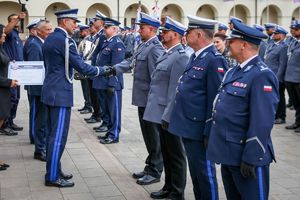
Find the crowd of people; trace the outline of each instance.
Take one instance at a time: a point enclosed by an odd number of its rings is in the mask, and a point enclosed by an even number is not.
[[[14,123],[20,94],[20,87],[17,80],[12,80],[7,77],[9,62],[20,61],[43,61],[46,70],[44,84],[26,86],[30,108],[29,119],[29,142],[35,145],[34,158],[46,162],[45,186],[73,187],[72,174],[64,173],[60,162],[67,140],[73,102],[73,79],[80,80],[85,101],[83,108],[77,110],[82,114],[92,113],[90,117],[84,119],[88,123],[99,123],[93,130],[106,133],[98,137],[100,144],[119,143],[121,130],[122,90],[124,86],[123,73],[130,71],[133,75],[132,104],[137,107],[140,127],[148,154],[144,169],[131,175],[139,185],[147,185],[159,182],[164,169],[165,172],[165,184],[159,191],[149,194],[154,199],[165,199],[183,200],[188,166],[193,185],[195,200],[218,199],[218,187],[215,164],[221,164],[221,173],[227,199],[268,199],[269,191],[269,165],[275,158],[271,137],[272,124],[284,124],[286,115],[285,89],[287,89],[292,104],[296,111],[295,123],[285,127],[300,132],[300,106],[299,73],[297,60],[300,49],[298,42],[300,35],[300,21],[296,20],[291,23],[289,37],[286,29],[276,24],[268,23],[263,26],[256,24],[249,27],[236,17],[230,17],[229,26],[214,20],[189,15],[187,26],[167,16],[163,24],[156,18],[141,11],[139,20],[134,24],[140,27],[134,31],[129,27],[120,28],[120,22],[110,18],[97,10],[95,17],[89,20],[89,25],[78,25],[77,9],[69,9],[56,12],[58,26],[53,30],[51,22],[44,19],[36,19],[27,25],[30,34],[24,44],[19,36],[18,28],[20,20],[24,19],[25,13],[9,15],[7,25],[0,25],[0,130],[3,135],[16,136],[23,128]],[[0,160],[0,170],[5,170],[9,165]]]

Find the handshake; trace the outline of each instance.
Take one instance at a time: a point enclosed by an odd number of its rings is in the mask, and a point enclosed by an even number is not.
[[[103,66],[104,72],[103,71],[103,76],[108,77],[115,76],[116,74],[116,69],[112,66]]]

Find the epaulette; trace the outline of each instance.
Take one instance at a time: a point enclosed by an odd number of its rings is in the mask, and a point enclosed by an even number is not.
[[[222,56],[222,55],[219,51],[215,51],[214,54],[216,56]]]
[[[255,65],[261,70],[259,71],[264,71],[269,70],[271,69],[262,62],[259,62]]]
[[[184,49],[180,49],[178,50],[179,54],[183,54],[186,53]]]
[[[152,43],[154,44],[158,44],[160,42],[157,40],[153,40]]]

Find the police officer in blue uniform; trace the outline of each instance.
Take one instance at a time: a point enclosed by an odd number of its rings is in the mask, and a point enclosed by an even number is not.
[[[295,22],[294,29],[294,34],[295,40],[291,43],[290,43],[287,54],[288,58],[286,70],[284,79],[286,84],[286,86],[288,93],[296,112],[295,113],[295,121],[292,125],[286,126],[286,128],[291,130],[295,130],[295,132],[300,132],[300,72],[299,67],[300,69],[299,63],[300,59],[300,20],[296,20]]]
[[[27,91],[30,101],[30,121],[29,119],[31,130],[30,135],[34,141],[35,147],[34,158],[42,161],[46,161],[46,114],[45,109],[46,111],[46,107],[41,101],[41,94],[42,86],[38,85],[33,85],[31,86],[27,86]],[[35,27],[37,33],[36,36],[31,36],[30,40],[25,43],[24,48],[24,61],[43,61],[44,59],[42,50],[42,46],[45,40],[52,31],[52,24],[48,21],[38,19],[38,21],[35,21],[30,25]]]
[[[103,75],[110,71],[103,68],[93,67],[85,63],[77,53],[76,44],[70,37],[76,28],[77,16],[78,9],[71,9],[67,10],[62,10],[55,13],[58,19],[58,26],[51,35],[50,34],[43,45],[43,52],[46,70],[44,83],[42,90],[41,101],[47,105],[47,147],[47,157],[45,181],[45,186],[70,187],[74,186],[74,183],[67,180],[72,178],[72,175],[64,174],[61,168],[60,159],[64,150],[67,139],[69,126],[70,122],[71,108],[73,105],[73,86],[72,82],[73,76],[73,68],[83,75],[94,76]]]
[[[285,30],[282,26],[276,26],[273,34],[272,38],[274,42],[268,45],[265,55],[265,59],[264,61],[267,66],[275,73],[279,81],[279,93],[280,97],[276,113],[275,120],[274,124],[281,124],[285,123],[286,113],[285,89],[284,78],[287,61],[287,52],[288,46],[286,43],[285,39],[288,32],[289,31]]]
[[[41,19],[39,18],[32,21],[32,22],[28,24],[26,28],[29,30],[29,36],[26,41],[23,48],[24,60],[27,61],[28,61],[26,55],[30,50],[29,45],[31,41],[32,40],[36,37],[37,33],[37,29],[36,27],[37,23],[41,21]],[[32,104],[33,106],[31,99],[32,99],[30,94],[28,90],[30,86],[26,86],[25,84],[24,89],[27,90],[27,94],[29,103],[30,110],[29,115],[29,135],[30,143],[33,144],[34,144],[34,133],[33,126],[34,124],[32,120],[34,117],[32,116],[34,116],[32,111],[34,110]]]
[[[225,75],[214,102],[213,111],[212,124],[209,136],[209,141],[207,153],[207,158],[216,163],[221,163],[221,170],[224,187],[227,199],[234,200],[244,199],[242,200],[268,199],[269,187],[269,165],[274,159],[274,153],[270,134],[273,126],[278,99],[278,82],[276,76],[262,61],[258,55],[259,45],[262,39],[267,39],[266,35],[252,27],[247,26],[237,21],[233,21],[234,28],[230,36],[229,43],[230,56],[238,61],[239,65],[230,69]]]
[[[149,91],[150,88],[151,76],[155,68],[155,64],[159,56],[164,52],[164,48],[157,38],[156,34],[161,22],[155,18],[145,13],[141,12],[139,22],[136,23],[140,25],[139,32],[142,42],[136,49],[132,57],[114,66],[118,75],[133,68],[134,71],[133,76],[134,76],[132,93],[132,104],[138,107],[138,113],[140,125],[144,140],[147,149],[148,155],[145,161],[146,165],[143,171],[133,173],[133,178],[137,179],[137,183],[141,185],[148,185],[160,181],[160,177],[163,170],[163,160],[160,147],[159,129],[153,123],[143,119]]]
[[[206,158],[206,143],[208,134],[212,123],[211,116],[212,105],[223,76],[227,69],[227,65],[225,59],[217,50],[212,42],[216,21],[192,16],[188,16],[189,23],[186,35],[188,45],[194,49],[195,53],[193,53],[183,75],[179,80],[173,111],[170,118],[170,122],[168,131],[175,135],[181,137],[185,148],[194,191],[195,199],[199,200],[210,199],[218,199],[218,188],[217,184],[215,164]]]
[[[233,28],[233,22],[232,24],[233,20],[235,20],[241,22],[243,22],[243,20],[234,16],[230,16],[229,19],[229,24],[228,22],[229,26],[231,32]]]
[[[106,38],[104,34],[104,28],[105,18],[108,18],[104,14],[97,10],[96,13],[93,24],[97,31],[97,35],[96,33],[94,40],[94,43],[96,47],[94,51],[93,52],[91,59],[91,64],[94,65],[96,64],[97,57],[101,49],[103,43]],[[84,120],[88,123],[94,123],[101,122],[101,108],[99,102],[102,99],[98,99],[96,90],[93,87],[93,78],[89,80],[89,84],[91,101],[93,109],[93,112],[90,118],[84,118]],[[101,128],[99,127],[94,127],[97,128]]]
[[[158,127],[160,134],[160,143],[164,162],[165,176],[165,183],[162,189],[157,192],[151,192],[151,198],[158,199],[166,198],[174,200],[184,200],[184,192],[186,181],[186,164],[185,153],[181,139],[181,138],[168,132],[168,125],[173,108],[177,85],[179,77],[183,74],[186,65],[189,59],[189,57],[185,51],[181,44],[181,38],[185,33],[186,27],[167,16],[161,34],[162,42],[167,49],[165,53],[158,58],[155,69],[151,77],[151,81],[147,104],[143,118],[148,121],[153,122]]]
[[[268,45],[266,41],[262,40],[259,46],[259,52],[258,54],[260,58],[264,61],[265,57],[266,50]],[[265,27],[258,24],[254,24],[253,27],[254,28],[262,32],[266,31],[265,30]]]
[[[272,37],[272,36],[274,32],[274,30],[276,26],[276,24],[272,23],[266,23],[264,24],[266,32],[268,36],[267,41],[268,44],[273,42]]]
[[[4,44],[3,45],[5,51],[9,57],[11,61],[22,61],[24,60],[23,55],[23,43],[20,37],[19,36],[19,32],[18,30],[19,26],[19,22],[20,20],[25,18],[26,14],[22,11],[19,15],[15,14],[11,14],[8,18],[8,23],[5,28],[6,40]],[[5,124],[5,125],[9,132],[11,128],[13,130],[16,131],[22,131],[23,129],[24,128],[17,125],[12,121],[16,118],[17,109],[20,97],[20,86],[19,86],[15,88],[11,88],[11,114],[9,118],[7,120]]]
[[[109,77],[100,77],[94,78],[93,83],[93,87],[97,89],[98,95],[98,99],[100,99],[100,105],[102,109],[103,123],[105,123],[108,129],[108,130],[104,137],[99,136],[100,143],[105,144],[117,143],[119,140],[119,136],[121,129],[121,112],[122,100],[123,78],[123,74],[115,76]],[[118,35],[119,28],[120,22],[106,17],[104,29],[107,38],[104,42],[100,51],[96,64],[99,66],[111,66],[115,65],[119,63],[125,59],[125,47],[122,41]]]
[[[226,35],[228,28],[228,26],[226,24],[219,22],[218,26],[218,30],[217,33]]]

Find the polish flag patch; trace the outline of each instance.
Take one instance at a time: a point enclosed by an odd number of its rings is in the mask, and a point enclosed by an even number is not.
[[[219,73],[223,73],[224,72],[224,68],[218,67],[218,71]]]
[[[272,92],[272,86],[266,85],[264,85],[264,91],[267,92]]]

